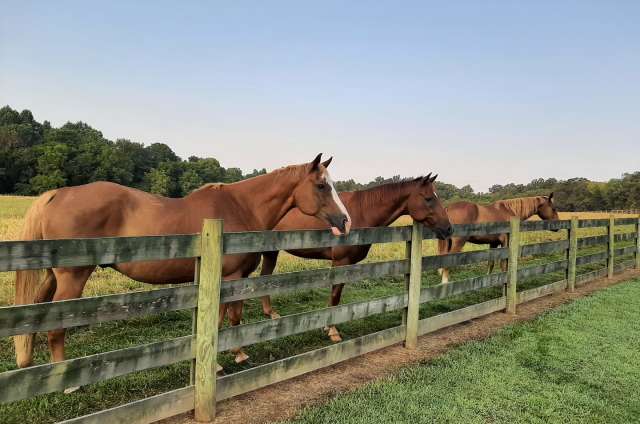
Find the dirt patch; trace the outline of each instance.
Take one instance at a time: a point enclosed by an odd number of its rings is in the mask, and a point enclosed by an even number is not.
[[[225,424],[246,423],[264,423],[292,418],[304,408],[315,404],[322,403],[339,394],[352,390],[372,381],[393,374],[401,368],[433,359],[456,346],[469,341],[487,338],[506,325],[520,321],[531,320],[546,311],[573,300],[640,275],[639,271],[631,270],[615,276],[612,280],[605,279],[597,280],[580,287],[573,293],[560,293],[544,297],[519,305],[517,316],[499,312],[446,328],[419,338],[419,348],[410,352],[399,344],[349,360],[336,365],[254,391],[219,403],[215,423]],[[183,414],[160,422],[164,424],[188,424],[195,423],[192,414]]]

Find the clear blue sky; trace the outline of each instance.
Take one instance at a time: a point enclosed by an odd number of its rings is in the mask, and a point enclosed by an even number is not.
[[[180,155],[215,156],[226,166],[267,169],[309,160],[318,152],[335,155],[333,178],[366,181],[378,175],[415,175],[436,171],[448,182],[484,190],[493,183],[526,182],[538,176],[563,178],[582,176],[602,181],[640,168],[640,1],[600,1],[336,2],[263,1],[249,2],[3,2],[0,13],[0,103],[32,110],[38,120],[48,119],[55,125],[80,119],[101,130],[109,139],[124,138],[146,143],[166,142]]]

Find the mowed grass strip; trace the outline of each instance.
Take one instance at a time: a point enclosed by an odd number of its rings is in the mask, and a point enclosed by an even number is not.
[[[405,369],[393,378],[379,381],[349,394],[338,397],[326,405],[310,408],[290,424],[323,423],[538,423],[623,423],[640,422],[640,290],[640,279],[609,288],[547,313],[533,321],[508,327],[487,341],[471,342],[427,364]]]

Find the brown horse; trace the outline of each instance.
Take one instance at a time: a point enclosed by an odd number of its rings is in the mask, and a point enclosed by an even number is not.
[[[232,184],[207,184],[184,198],[176,199],[165,198],[113,183],[101,182],[49,191],[38,198],[27,214],[23,236],[24,240],[180,234],[195,233],[201,230],[203,220],[207,218],[223,218],[225,231],[255,231],[272,229],[290,209],[294,208],[328,223],[336,234],[347,233],[350,225],[349,215],[338,197],[326,168],[332,159],[322,162],[319,154],[311,163],[286,167],[263,175]],[[49,268],[43,276],[41,271],[18,271],[16,279],[16,305],[78,298],[96,266]],[[146,283],[183,283],[193,281],[195,259],[177,259],[173,260],[120,263],[109,265],[129,278]],[[260,254],[224,255],[223,262],[223,280],[230,280],[248,276],[259,264]],[[32,364],[33,348],[33,334],[15,336],[17,364],[20,368]],[[47,333],[52,361],[64,361],[64,328]],[[242,312],[242,301],[229,304],[229,317],[232,325],[239,324]],[[236,360],[246,360],[246,356],[237,348]],[[224,319],[225,307],[221,305],[220,322]]]
[[[437,175],[433,177],[429,176],[382,185],[367,190],[351,192],[344,192],[339,195],[351,215],[353,228],[376,227],[389,225],[402,215],[409,214],[414,220],[425,223],[427,227],[433,229],[438,237],[443,239],[449,236],[452,230],[445,210],[437,195],[434,183]],[[328,248],[290,250],[286,251],[301,258],[332,260],[332,267],[358,263],[366,257],[372,245],[357,245],[355,246],[340,246]],[[327,228],[323,222],[296,209],[291,209],[276,226],[274,230],[315,229]],[[261,275],[271,275],[277,263],[278,251],[263,253],[263,262]],[[343,284],[333,285],[329,305],[334,306],[339,305]],[[269,295],[262,297],[263,313],[277,319],[280,315],[272,309]],[[335,342],[342,341],[338,331],[333,325],[327,330],[331,340]]]
[[[488,205],[481,205],[465,201],[453,203],[447,207],[449,218],[453,224],[466,224],[509,221],[513,217],[518,217],[523,221],[537,214],[542,220],[558,220],[558,215],[552,193],[548,196],[539,196],[500,200]],[[491,248],[504,247],[508,246],[508,234],[493,234],[489,235],[462,237],[453,237],[447,241],[438,241],[438,254],[459,253],[467,241],[476,244],[489,244]],[[439,271],[442,277],[442,283],[449,283],[449,270],[442,267]],[[502,260],[501,265],[502,270],[506,272],[506,260]],[[488,273],[492,272],[494,265],[490,260]]]

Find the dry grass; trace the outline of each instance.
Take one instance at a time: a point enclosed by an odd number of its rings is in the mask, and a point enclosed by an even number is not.
[[[19,240],[24,215],[35,197],[17,196],[0,196],[0,240]],[[136,282],[110,269],[98,269],[91,277],[84,292],[85,296],[103,295],[136,290],[147,290],[158,287]],[[327,261],[301,259],[283,252],[280,256],[276,272],[280,273],[319,268],[328,265]],[[404,258],[405,253],[404,243],[375,244],[364,262],[374,262]],[[0,273],[0,305],[11,304],[14,296],[13,281],[13,273]],[[556,240],[566,237],[566,233],[561,231],[557,233],[543,232],[533,232],[524,234],[524,242],[529,243]],[[578,213],[568,212],[560,212],[560,219],[569,219],[573,216],[577,216],[581,219],[596,219],[607,218],[609,214],[603,213],[582,212]],[[423,255],[432,255],[436,254],[436,243],[432,240],[423,242]],[[580,236],[597,235],[605,234],[607,229],[601,228],[581,230]],[[411,217],[403,216],[394,223],[394,226],[411,225]],[[484,249],[486,247],[468,244],[464,251]],[[633,228],[619,227],[617,231],[622,232],[632,231]],[[615,215],[622,217],[633,215]]]

